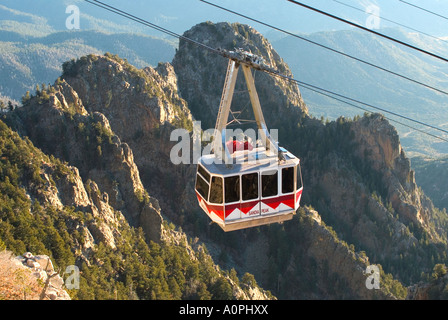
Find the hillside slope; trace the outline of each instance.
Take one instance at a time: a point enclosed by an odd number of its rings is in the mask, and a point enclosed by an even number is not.
[[[447,158],[435,159],[430,159],[418,157],[412,159],[412,164],[415,169],[416,175],[416,180],[418,184],[433,201],[435,206],[441,209],[448,209],[448,188],[447,184],[448,178],[448,163]]]
[[[72,59],[76,59],[88,54],[102,54],[106,52],[112,52],[117,53],[139,67],[151,65],[156,66],[159,61],[166,61],[174,55],[174,44],[164,40],[144,35],[126,34],[111,34],[93,31],[69,31],[57,32],[41,37],[24,37],[17,33],[9,32],[7,36],[2,34],[0,30],[0,71],[2,75],[0,79],[0,94],[19,101],[26,91],[35,92],[36,85],[51,84],[61,74],[63,62]]]

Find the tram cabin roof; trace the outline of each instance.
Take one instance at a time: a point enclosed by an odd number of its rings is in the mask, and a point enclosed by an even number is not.
[[[278,169],[280,167],[287,167],[299,165],[300,160],[284,148],[279,148],[283,154],[284,160],[278,160],[278,155],[268,151],[263,147],[257,147],[250,151],[246,150],[236,151],[232,154],[231,154],[233,162],[232,166],[228,166],[222,161],[217,161],[214,154],[206,155],[202,156],[198,162],[212,174],[226,176],[252,172],[274,170]]]

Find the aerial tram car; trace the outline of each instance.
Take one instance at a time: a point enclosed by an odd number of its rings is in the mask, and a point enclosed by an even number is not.
[[[292,219],[299,206],[303,190],[300,161],[297,157],[282,147],[273,139],[268,130],[262,112],[251,69],[255,69],[271,73],[278,73],[264,62],[262,58],[241,49],[233,51],[220,50],[229,61],[212,142],[212,154],[204,155],[198,160],[195,189],[199,205],[212,221],[216,223],[226,232],[275,223],[279,223]],[[250,141],[245,137],[238,139],[234,136],[229,140],[226,133],[231,103],[238,73],[240,66],[243,71],[258,130],[259,139],[255,141]]]

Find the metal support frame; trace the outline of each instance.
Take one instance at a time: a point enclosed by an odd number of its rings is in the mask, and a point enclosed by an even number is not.
[[[236,82],[240,65],[240,63],[234,60],[229,59],[228,67],[219,109],[214,133],[213,148],[215,156],[227,164],[232,164],[232,159],[226,145],[226,128],[235,87]],[[252,65],[245,64],[241,64],[245,78],[247,87],[249,94],[251,103],[258,129],[263,145],[267,151],[273,151],[277,156],[279,149],[278,144],[273,140],[269,133],[265,122],[256,88],[254,79],[251,71]]]

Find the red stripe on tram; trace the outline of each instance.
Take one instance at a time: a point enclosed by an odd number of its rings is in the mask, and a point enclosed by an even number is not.
[[[269,199],[263,199],[262,202],[267,205],[273,209],[277,209],[280,204],[282,203],[292,208],[294,207],[294,196],[292,193],[291,195],[287,195],[273,198]]]
[[[257,205],[259,204],[259,200],[254,200],[256,201],[253,201],[245,203],[241,203],[240,208],[241,211],[245,214],[246,214],[250,211]]]

